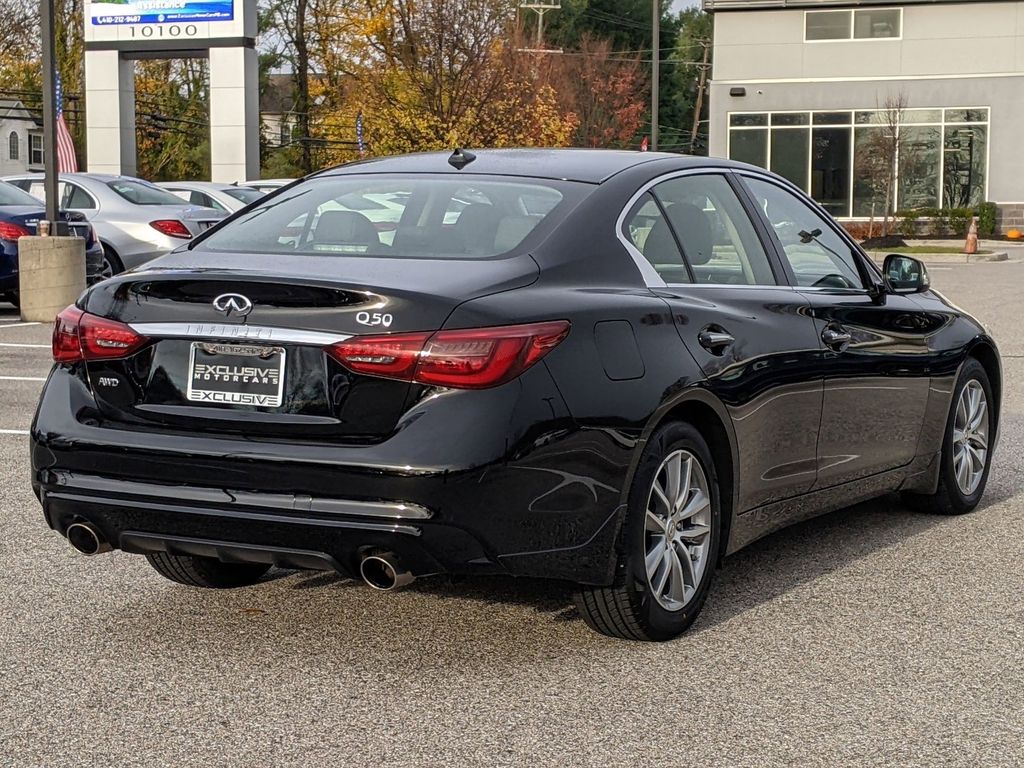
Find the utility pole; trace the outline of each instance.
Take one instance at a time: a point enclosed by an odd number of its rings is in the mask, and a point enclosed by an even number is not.
[[[45,216],[52,235],[59,235],[57,156],[55,87],[55,71],[54,0],[40,0],[40,13],[42,45],[41,53],[42,62],[44,165]]]
[[[535,45],[533,52],[544,52],[544,17],[547,12],[551,10],[560,10],[561,6],[561,0],[524,0],[519,3],[519,9],[533,11],[537,14],[537,27]]]
[[[704,94],[706,86],[707,74],[709,67],[708,61],[711,45],[710,41],[704,41],[699,42],[703,49],[703,59],[700,67],[691,134],[689,148],[689,154],[693,155],[700,122],[700,118],[702,111]]]
[[[661,9],[660,0],[652,0],[652,83],[651,106],[651,130],[650,151],[657,151],[658,147],[659,95],[660,59],[660,23]]]

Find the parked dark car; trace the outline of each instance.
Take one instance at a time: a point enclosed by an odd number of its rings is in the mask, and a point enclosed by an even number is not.
[[[0,181],[0,299],[11,302],[17,306],[19,302],[18,241],[23,236],[36,234],[39,220],[45,217],[45,212],[39,200],[8,183]],[[102,270],[103,252],[92,227],[82,214],[62,211],[60,215],[66,221],[71,232],[84,238],[86,242],[86,265],[87,279],[91,282],[98,281]]]
[[[908,256],[892,256],[880,271],[825,211],[787,181],[759,169],[727,161],[652,153],[578,150],[510,150],[418,155],[368,161],[328,170],[269,197],[151,265],[98,284],[57,319],[53,367],[31,431],[33,482],[49,525],[87,554],[115,548],[144,555],[164,577],[198,587],[254,584],[271,567],[332,569],[386,590],[430,574],[507,574],[570,580],[585,621],[599,632],[630,639],[661,640],[676,636],[696,618],[721,558],[784,525],[892,491],[933,514],[969,513],[982,498],[996,441],[1002,380],[997,346],[980,324],[930,288],[924,266]],[[399,199],[404,210],[387,243],[352,201],[362,195]]]

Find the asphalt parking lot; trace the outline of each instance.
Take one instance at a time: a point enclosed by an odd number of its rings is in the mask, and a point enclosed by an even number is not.
[[[139,557],[117,553],[85,559],[46,527],[29,485],[26,433],[49,362],[49,326],[20,324],[9,304],[0,308],[0,766],[476,766],[1022,765],[1024,756],[1024,334],[1020,333],[1024,257],[1005,262],[937,265],[931,270],[934,285],[987,323],[1002,347],[1005,383],[1002,436],[984,503],[972,516],[945,519],[912,513],[892,498],[860,505],[770,536],[726,561],[701,618],[687,636],[669,644],[641,644],[610,640],[588,631],[562,585],[508,580],[422,581],[387,596],[327,574],[280,572],[256,587],[232,591],[199,591],[165,582]]]

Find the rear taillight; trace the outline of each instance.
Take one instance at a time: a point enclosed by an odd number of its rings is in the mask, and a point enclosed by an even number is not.
[[[57,315],[52,338],[52,354],[55,362],[61,363],[118,358],[131,355],[147,343],[149,339],[137,333],[129,325],[86,313],[74,306],[70,306]]]
[[[28,236],[32,233],[26,228],[17,224],[6,222],[0,222],[0,239],[5,240],[15,241],[24,236]]]
[[[150,226],[163,234],[173,237],[185,239],[189,239],[193,236],[183,222],[173,219],[166,219],[164,220],[157,220],[150,222]]]
[[[329,347],[330,354],[348,368],[358,373],[454,388],[477,389],[500,385],[520,375],[564,339],[571,325],[566,320],[540,323],[472,329],[439,331],[433,334],[417,333],[356,337]]]

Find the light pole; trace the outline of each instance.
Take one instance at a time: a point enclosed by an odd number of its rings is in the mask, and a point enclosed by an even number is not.
[[[40,0],[40,11],[42,46],[42,61],[44,166],[45,216],[51,234],[55,235],[59,234],[58,229],[58,186],[55,87],[54,24],[54,0]]]
[[[660,0],[652,0],[652,82],[651,105],[651,132],[650,151],[658,151],[658,125],[660,58]]]

